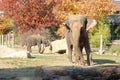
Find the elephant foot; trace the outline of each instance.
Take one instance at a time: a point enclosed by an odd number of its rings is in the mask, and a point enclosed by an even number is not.
[[[85,66],[85,62],[79,62],[78,65],[83,66]]]
[[[75,63],[71,60],[69,60],[70,63]]]
[[[43,54],[43,52],[38,52],[41,54]]]
[[[27,58],[36,58],[34,57],[29,53],[31,52],[27,52]]]
[[[87,65],[90,66],[97,64],[95,63],[91,60],[90,61],[86,61]]]
[[[38,52],[41,54],[45,53],[44,52],[44,50]]]
[[[75,64],[82,66],[85,66],[86,65],[85,61],[78,60],[74,62],[76,63]]]
[[[90,66],[98,64],[97,63],[92,61],[90,64],[91,65],[87,65]]]

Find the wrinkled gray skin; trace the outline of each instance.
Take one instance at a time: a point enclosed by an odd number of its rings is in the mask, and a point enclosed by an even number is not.
[[[68,60],[69,58],[70,62],[74,62],[72,60],[72,51],[74,47],[75,55],[75,63],[77,63],[81,65],[85,65],[83,56],[82,51],[84,46],[85,48],[85,49],[87,57],[87,64],[90,65],[91,65],[92,59],[91,53],[89,52],[91,52],[90,47],[88,36],[88,34],[86,30],[87,24],[87,18],[81,15],[74,15],[70,16],[66,21],[65,20],[63,24],[65,25],[65,37],[67,42],[68,52]]]
[[[27,40],[27,52],[28,50],[30,54],[32,52],[31,49],[32,46],[36,46],[37,45],[39,50],[39,54],[40,52],[42,54],[44,51],[46,46],[50,46],[50,50],[52,50],[52,47],[50,41],[45,39],[43,36],[37,35],[36,34],[28,36],[26,42]]]

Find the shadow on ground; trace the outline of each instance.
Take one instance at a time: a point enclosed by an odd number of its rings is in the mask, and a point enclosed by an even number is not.
[[[21,77],[34,77],[34,75],[35,67],[28,67],[26,68],[22,68],[16,69],[18,68],[10,69],[0,69],[0,80],[16,80],[16,78]]]
[[[115,61],[106,59],[93,59],[93,62],[96,64],[104,64],[108,63],[112,64],[113,62],[113,64],[116,63]]]

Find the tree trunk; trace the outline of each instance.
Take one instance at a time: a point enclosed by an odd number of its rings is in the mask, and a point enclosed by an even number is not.
[[[86,67],[82,68],[84,67],[72,66],[56,66],[50,67],[46,66],[48,67],[45,66],[37,67],[35,71],[35,76],[37,77],[41,77],[43,80],[68,80],[66,79],[71,80],[116,80],[120,79],[120,65],[116,64],[106,64],[104,65],[99,65],[88,67]],[[62,76],[62,79],[61,78]]]

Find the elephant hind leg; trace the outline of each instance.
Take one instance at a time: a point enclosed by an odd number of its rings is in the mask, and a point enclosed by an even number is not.
[[[92,60],[92,56],[91,52],[90,45],[88,40],[86,40],[85,45],[85,49],[87,57],[87,63],[89,66],[92,65],[93,61]]]
[[[92,65],[93,61],[92,60],[92,56],[90,52],[88,55],[87,53],[87,63],[89,66]]]
[[[89,45],[88,46],[87,48],[85,45],[85,49],[87,57],[87,62],[88,66],[92,65],[93,61],[92,60],[92,56]]]

